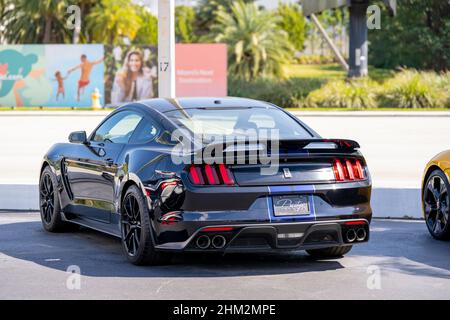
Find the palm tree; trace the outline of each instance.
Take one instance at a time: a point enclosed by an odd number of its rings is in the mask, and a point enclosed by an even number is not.
[[[142,20],[138,13],[137,6],[133,4],[130,0],[102,0],[94,7],[93,7],[87,18],[87,27],[91,30],[92,42],[105,43],[112,45],[121,44],[125,37],[132,41],[135,37],[137,32],[141,26]]]
[[[293,48],[289,41],[286,33],[277,27],[278,18],[270,12],[258,8],[255,3],[245,3],[241,1],[236,1],[231,5],[230,12],[222,8],[217,14],[217,22],[212,29],[215,34],[215,41],[227,43],[229,48],[229,73],[239,79],[243,79],[248,81],[253,80],[259,77],[268,78],[276,77],[281,78],[285,78],[284,65],[290,61],[293,55]]]
[[[70,35],[65,25],[65,16],[66,2],[58,0],[47,0],[33,1],[25,0],[7,1],[2,1],[2,7],[6,5],[12,9],[7,10],[1,10],[5,12],[1,17],[5,27],[4,36],[9,43],[45,43],[70,42]]]
[[[197,7],[197,18],[196,29],[198,30],[199,34],[203,36],[207,34],[211,31],[211,27],[215,24],[218,12],[220,8],[222,8],[229,11],[233,1],[227,0],[199,0]],[[254,2],[256,0],[242,0],[243,2],[248,3]]]
[[[177,6],[175,12],[175,30],[177,42],[184,43],[192,43],[196,41],[196,34],[194,29],[194,25],[196,18],[196,14],[195,10],[191,7],[185,6]]]
[[[132,42],[133,44],[146,45],[156,45],[158,40],[158,19],[146,8],[142,6],[138,6],[138,13],[141,18],[142,22],[141,26],[137,32],[135,37]]]

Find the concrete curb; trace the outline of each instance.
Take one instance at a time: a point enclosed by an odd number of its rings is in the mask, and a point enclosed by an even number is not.
[[[421,193],[420,189],[390,188],[374,188],[372,194],[372,201],[371,201],[374,217],[383,218],[422,218],[421,199]],[[30,210],[39,210],[38,190],[38,186],[33,184],[0,184],[0,210],[21,210],[25,211]]]

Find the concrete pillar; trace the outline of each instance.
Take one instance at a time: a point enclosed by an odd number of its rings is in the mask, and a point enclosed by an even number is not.
[[[350,11],[350,38],[349,61],[349,67],[350,67],[348,75],[350,77],[360,77],[368,75],[368,36],[367,19],[366,14],[367,16],[368,0],[361,3],[352,2],[349,9]]]
[[[159,83],[158,84],[159,97],[164,98],[175,98],[175,21],[175,5],[174,0],[159,0],[158,5],[158,79]]]

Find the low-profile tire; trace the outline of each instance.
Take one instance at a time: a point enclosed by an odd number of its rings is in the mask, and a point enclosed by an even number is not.
[[[341,257],[348,253],[352,248],[351,244],[348,246],[342,246],[334,247],[319,249],[314,249],[306,250],[307,253],[312,256],[318,258],[334,258]]]
[[[63,221],[61,215],[61,209],[59,199],[57,192],[57,182],[56,177],[52,170],[47,165],[42,172],[39,183],[39,196],[40,212],[42,224],[45,230],[49,232],[62,232],[71,229],[72,224]]]
[[[429,176],[424,184],[423,193],[423,207],[426,224],[430,233],[435,239],[442,240],[446,240],[450,239],[450,189],[449,182],[445,174],[440,170],[436,168]]]
[[[140,189],[136,186],[132,185],[127,190],[123,198],[121,206],[121,237],[122,247],[127,258],[133,265],[158,265],[167,264],[171,258],[169,253],[155,250],[152,235],[148,206]]]

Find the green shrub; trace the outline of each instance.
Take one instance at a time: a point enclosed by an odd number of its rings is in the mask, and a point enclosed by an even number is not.
[[[356,79],[348,81],[338,80],[329,82],[321,88],[310,93],[305,102],[305,106],[311,108],[337,108],[360,109],[374,108],[377,107],[377,103],[376,99],[379,91],[379,85],[374,81],[367,79]]]
[[[450,78],[448,73],[440,75],[433,72],[419,72],[415,70],[403,70],[395,75],[393,78],[384,83],[382,93],[379,97],[379,107],[400,108],[411,108],[415,109],[424,108],[438,108],[449,107]]]
[[[270,102],[284,108],[298,108],[303,107],[305,99],[310,92],[319,88],[326,82],[326,80],[317,78],[293,78],[284,81],[280,81],[265,79],[267,80],[262,79],[252,82],[231,78],[229,81],[229,95],[232,96],[250,98]]]

